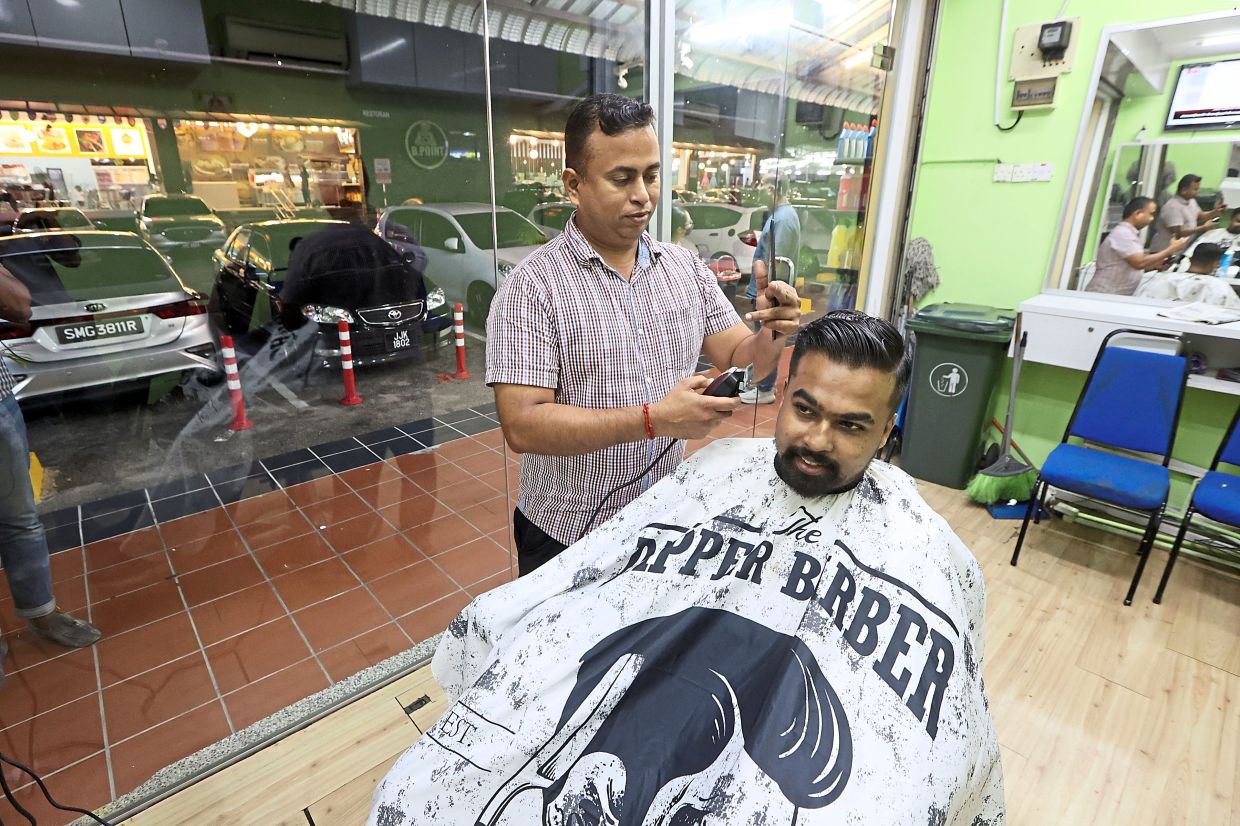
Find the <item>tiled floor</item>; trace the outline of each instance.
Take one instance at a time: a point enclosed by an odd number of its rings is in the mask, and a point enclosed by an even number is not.
[[[60,801],[93,808],[133,789],[162,767],[439,632],[469,599],[515,576],[508,525],[517,483],[518,458],[505,453],[491,407],[402,426],[72,509],[48,518],[58,549],[51,559],[60,607],[91,619],[105,635],[94,649],[70,651],[42,642],[19,626],[5,587],[0,582],[0,627],[9,630],[8,680],[0,695],[0,751],[34,766]],[[711,436],[773,435],[775,405],[740,410]],[[5,777],[40,823],[68,823],[69,816],[52,813],[28,778],[5,766]],[[18,816],[0,799],[0,822],[16,822]]]

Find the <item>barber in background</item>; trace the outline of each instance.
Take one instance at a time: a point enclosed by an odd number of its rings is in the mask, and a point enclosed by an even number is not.
[[[486,382],[494,388],[499,416],[508,445],[524,455],[514,527],[521,575],[531,572],[619,510],[676,467],[685,452],[678,444],[644,477],[642,473],[673,439],[703,439],[740,404],[736,399],[702,396],[709,380],[694,374],[701,351],[721,370],[752,365],[761,376],[776,366],[786,338],[799,329],[799,298],[790,284],[770,283],[747,318],[763,326],[752,334],[720,291],[716,278],[693,251],[652,239],[645,229],[659,198],[662,173],[652,108],[645,103],[611,93],[584,98],[570,113],[565,130],[564,191],[577,209],[562,233],[513,269],[498,291],[489,315]],[[595,521],[591,516],[612,488],[619,488]]]
[[[1201,233],[1214,228],[1215,223],[1227,206],[1220,202],[1216,207],[1208,211],[1202,211],[1196,199],[1200,189],[1201,176],[1189,174],[1180,179],[1175,196],[1170,199],[1160,208],[1154,235],[1150,243],[1150,250],[1161,250],[1173,240],[1185,237],[1190,239]]]
[[[1170,257],[1184,249],[1191,239],[1187,236],[1173,240],[1164,248],[1152,253],[1146,253],[1139,234],[1154,221],[1157,207],[1153,198],[1139,197],[1130,201],[1124,207],[1122,220],[1109,233],[1100,245],[1097,253],[1095,274],[1085,287],[1086,291],[1124,295],[1133,295],[1140,285],[1142,277],[1146,271],[1164,267]]]
[[[67,647],[86,647],[100,639],[100,632],[88,623],[56,610],[56,602],[52,592],[49,552],[42,524],[38,516],[29,474],[29,450],[23,416],[12,391],[16,382],[0,359],[0,557],[17,614],[40,636]],[[24,324],[31,318],[31,297],[26,285],[0,266],[0,319]],[[0,685],[4,679],[3,662],[8,652],[7,643],[0,639]]]

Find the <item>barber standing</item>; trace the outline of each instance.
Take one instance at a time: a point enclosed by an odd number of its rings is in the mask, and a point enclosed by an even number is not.
[[[1141,196],[1131,200],[1124,207],[1121,220],[1108,234],[1098,248],[1095,273],[1085,287],[1086,291],[1124,295],[1133,295],[1141,284],[1145,271],[1164,268],[1170,256],[1177,254],[1190,242],[1187,236],[1170,241],[1167,246],[1152,253],[1146,253],[1139,234],[1155,220],[1157,205],[1153,198]]]
[[[521,575],[541,566],[675,468],[683,457],[683,445],[675,446],[644,478],[639,475],[673,439],[702,439],[738,406],[738,400],[702,396],[708,380],[693,374],[701,351],[721,370],[752,365],[757,376],[776,368],[786,338],[799,328],[799,298],[790,284],[770,283],[746,318],[762,326],[753,334],[718,288],[716,278],[691,250],[655,241],[645,230],[659,197],[662,170],[652,108],[642,102],[612,94],[589,96],[575,106],[566,123],[564,189],[577,210],[561,234],[521,263],[499,288],[488,320],[487,383],[493,387],[507,444],[524,454],[514,526]],[[607,492],[625,483],[595,520],[589,520]]]
[[[33,631],[44,638],[68,647],[84,647],[94,644],[100,637],[99,631],[88,623],[56,610],[56,602],[52,592],[49,552],[43,526],[38,516],[29,474],[29,453],[23,416],[12,391],[16,382],[0,359],[0,555],[17,615],[25,619]],[[26,285],[0,266],[0,318],[24,324],[31,316],[31,297]],[[3,661],[8,651],[7,643],[0,639],[0,685],[4,680]]]
[[[1221,203],[1213,209],[1203,212],[1196,199],[1200,189],[1201,176],[1190,174],[1180,179],[1176,194],[1159,209],[1154,234],[1150,244],[1151,251],[1162,250],[1176,239],[1193,237],[1215,227],[1215,223],[1227,206]]]

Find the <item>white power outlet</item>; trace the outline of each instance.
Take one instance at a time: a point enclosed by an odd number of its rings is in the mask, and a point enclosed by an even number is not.
[[[994,166],[992,182],[1011,182],[1013,178],[1013,165],[1009,164],[999,163]]]
[[[1018,183],[1029,182],[1033,180],[1033,174],[1030,164],[1017,164],[1013,166],[1012,183]]]

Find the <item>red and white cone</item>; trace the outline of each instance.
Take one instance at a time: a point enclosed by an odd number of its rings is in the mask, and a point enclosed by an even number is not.
[[[340,401],[340,405],[351,406],[361,404],[363,400],[357,393],[355,384],[352,355],[350,331],[348,321],[338,321],[338,332],[344,387],[344,396]]]
[[[454,321],[453,327],[456,345],[456,356],[457,368],[456,372],[451,378],[456,380],[467,379],[471,378],[466,366],[465,338],[462,303],[458,302],[454,305],[454,311],[453,315]]]
[[[220,341],[224,365],[227,386],[229,391],[233,414],[233,418],[228,430],[235,431],[250,429],[254,425],[247,417],[245,409],[244,397],[242,392],[233,340],[232,336],[222,335]]]

